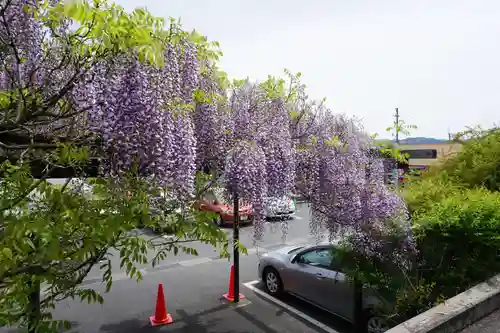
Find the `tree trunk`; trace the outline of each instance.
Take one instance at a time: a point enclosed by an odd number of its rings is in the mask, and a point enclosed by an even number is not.
[[[34,281],[32,279],[29,285],[30,287],[29,303],[27,311],[28,327],[28,333],[36,333],[38,329],[38,326],[41,320],[40,296],[40,282],[37,280]]]
[[[354,280],[354,308],[353,333],[367,333],[366,320],[366,316],[363,307],[363,284],[358,280]]]
[[[29,295],[28,300],[29,302],[26,313],[27,315],[28,333],[35,333],[39,330],[39,326],[41,319],[41,298],[40,292],[41,290],[40,281],[37,273],[32,273],[29,277],[29,281],[28,285],[29,289]],[[35,250],[33,254],[34,256],[39,247],[39,242],[37,237],[33,233],[30,237],[32,241],[35,246]]]

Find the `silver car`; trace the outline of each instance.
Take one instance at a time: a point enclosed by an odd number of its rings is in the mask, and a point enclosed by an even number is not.
[[[280,218],[290,218],[292,214],[294,214],[296,210],[296,206],[294,201],[291,196],[284,196],[280,197],[269,197],[265,198],[264,205],[267,218],[271,219]]]
[[[333,243],[325,242],[317,245],[297,246],[289,246],[264,254],[259,261],[258,271],[259,277],[263,282],[267,292],[275,297],[283,292],[288,292],[310,303],[342,318],[352,322],[354,315],[354,290],[335,257],[337,247]],[[388,328],[386,321],[382,318],[373,315],[372,309],[381,304],[382,300],[369,290],[363,290],[363,300],[366,317],[367,328],[369,333],[378,333],[385,332]]]

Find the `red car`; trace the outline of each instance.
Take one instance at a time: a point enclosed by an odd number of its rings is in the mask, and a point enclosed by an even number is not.
[[[218,226],[221,226],[234,223],[233,205],[225,198],[223,194],[223,190],[214,189],[206,192],[199,204],[200,210],[204,211],[213,212],[217,214],[215,222]],[[240,223],[251,223],[253,210],[251,205],[242,203],[239,208],[239,217]]]

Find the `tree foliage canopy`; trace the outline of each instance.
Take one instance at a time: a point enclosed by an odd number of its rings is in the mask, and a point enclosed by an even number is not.
[[[46,329],[51,322],[49,310],[58,300],[76,296],[93,301],[103,301],[94,290],[82,288],[80,284],[91,269],[102,260],[103,279],[111,288],[113,267],[116,263],[132,277],[142,278],[137,264],[157,263],[173,252],[197,253],[183,243],[193,238],[218,246],[222,256],[228,256],[226,234],[211,223],[215,216],[197,211],[196,202],[204,191],[215,183],[221,184],[231,193],[251,202],[254,210],[255,241],[261,239],[264,228],[264,198],[299,191],[310,199],[313,215],[311,226],[315,233],[337,237],[349,232],[356,247],[372,256],[379,245],[372,236],[396,224],[400,229],[406,212],[402,201],[384,186],[380,159],[371,153],[374,145],[358,122],[345,116],[334,115],[324,104],[310,100],[298,75],[285,71],[286,79],[271,77],[259,84],[240,79],[230,82],[216,64],[221,54],[217,45],[196,32],[186,33],[174,19],[167,24],[141,8],[129,13],[119,6],[102,0],[65,2],[30,0],[5,0],[0,6],[0,148],[2,180],[0,184],[0,324],[22,323],[32,329]],[[100,159],[98,178],[89,182],[91,195],[74,188],[71,178],[62,186],[52,185],[46,180],[63,167],[71,166],[75,178],[88,178],[86,168],[91,158]],[[140,221],[147,226],[172,225],[176,237],[154,249],[153,243],[133,233]],[[31,166],[37,163],[43,167],[39,175],[33,175]],[[112,250],[120,254],[119,264],[109,255]],[[162,198],[153,205],[152,198]],[[41,288],[45,291],[39,301]]]
[[[484,187],[491,191],[500,191],[500,129],[495,128],[487,131],[481,130],[471,130],[462,134],[467,136],[466,140],[457,139],[462,145],[460,153],[455,154],[445,160],[439,165],[432,169],[424,178],[436,178],[447,179],[453,183],[467,188]]]

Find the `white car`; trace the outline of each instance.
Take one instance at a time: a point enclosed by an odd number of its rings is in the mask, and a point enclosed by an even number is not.
[[[265,199],[265,205],[266,217],[270,219],[274,219],[278,218],[282,219],[287,218],[291,218],[296,211],[296,206],[294,201],[291,196],[283,196],[281,197],[269,197]]]

